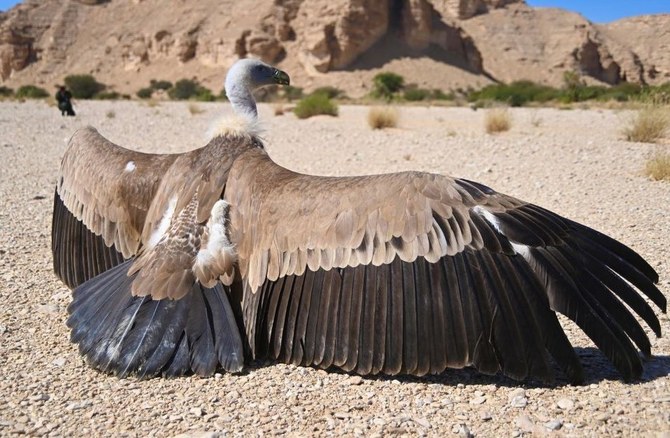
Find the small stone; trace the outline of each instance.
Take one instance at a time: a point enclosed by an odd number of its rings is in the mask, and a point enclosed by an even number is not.
[[[480,414],[480,419],[483,421],[488,421],[492,420],[492,414],[489,412],[484,412]]]
[[[30,397],[29,396],[29,400],[34,402],[41,401],[46,401],[50,398],[48,394],[37,394],[39,395],[34,395]]]
[[[35,306],[35,310],[40,313],[47,314],[51,315],[58,314],[60,310],[58,305],[54,304],[45,304],[43,305],[39,305]]]
[[[477,405],[483,404],[487,400],[486,396],[480,396],[473,398],[470,402],[470,404]]]
[[[61,357],[57,358],[52,361],[52,365],[56,367],[63,367],[67,361],[65,357]]]
[[[350,417],[351,416],[347,413],[343,412],[336,412],[335,414],[334,412],[334,417],[338,419],[346,419]]]
[[[427,419],[423,418],[413,418],[413,421],[420,426],[426,428],[431,428],[432,426],[430,422]]]
[[[565,398],[558,400],[557,405],[560,409],[565,410],[570,410],[574,407],[574,403],[575,402],[570,399]]]
[[[528,401],[526,397],[520,396],[515,396],[510,402],[510,406],[514,407],[515,408],[522,408],[526,406]]]
[[[527,415],[521,415],[517,417],[516,422],[516,426],[524,432],[529,433],[533,432],[535,426],[531,418]]]
[[[473,435],[469,429],[466,424],[461,424],[457,432],[458,435],[463,438],[471,438],[474,436]]]
[[[554,431],[559,430],[563,426],[563,422],[560,420],[553,420],[546,423],[545,422],[545,427],[550,430]]]
[[[353,376],[349,378],[348,383],[353,386],[356,385],[361,385],[363,382],[363,380],[361,376]]]
[[[516,388],[508,394],[508,400],[511,401],[515,398],[518,397],[526,397],[526,391],[522,388]]]
[[[193,407],[195,408],[191,408],[189,412],[193,415],[197,417],[202,417],[204,414],[204,412],[202,408],[198,407]]]

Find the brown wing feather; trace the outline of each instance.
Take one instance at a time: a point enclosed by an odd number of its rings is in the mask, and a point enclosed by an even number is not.
[[[550,353],[574,382],[584,378],[581,366],[554,313],[559,311],[574,320],[598,345],[627,379],[638,377],[643,369],[633,342],[647,355],[651,347],[645,334],[617,296],[641,316],[658,335],[661,328],[654,313],[624,280],[629,281],[665,311],[667,301],[655,285],[657,274],[641,257],[620,243],[586,227],[473,182],[420,173],[408,173],[346,178],[325,178],[296,174],[278,166],[262,153],[245,154],[233,168],[225,195],[231,204],[231,237],[238,250],[241,274],[247,285],[243,304],[247,331],[257,357],[266,354],[287,362],[338,367],[363,374],[388,373],[426,374],[471,365],[486,373],[499,372],[520,379],[532,376],[546,380],[554,378],[547,358]],[[255,306],[257,302],[289,303],[266,315]],[[337,303],[337,308],[325,313],[319,308],[322,301]],[[324,355],[314,355],[324,338],[335,344],[323,346]]]
[[[99,134],[95,129],[89,127],[78,130],[72,137],[62,161],[55,195],[52,234],[52,248],[55,271],[66,284],[72,288],[116,265],[136,253],[140,243],[140,235],[148,209],[164,171],[172,162],[175,156],[146,154],[122,148],[112,143]]]

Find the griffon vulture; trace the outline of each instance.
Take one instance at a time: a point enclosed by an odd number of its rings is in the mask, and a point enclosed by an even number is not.
[[[552,357],[572,383],[584,378],[581,363],[557,319],[557,311],[575,321],[613,363],[625,379],[639,378],[643,368],[638,349],[647,357],[651,354],[650,342],[632,310],[660,337],[660,321],[642,294],[665,313],[667,300],[655,285],[659,275],[637,253],[612,238],[535,205],[498,193],[482,184],[441,175],[413,172],[353,177],[319,177],[295,173],[272,162],[254,128],[257,115],[252,89],[270,84],[289,84],[288,75],[257,60],[240,60],[229,71],[224,86],[241,124],[221,130],[203,148],[175,155],[146,154],[118,147],[90,127],[75,132],[62,161],[54,202],[52,245],[55,272],[74,291],[68,319],[72,340],[94,368],[121,376],[173,376],[191,373],[207,376],[218,370],[240,372],[246,359],[267,358],[289,363],[326,368],[333,367],[363,375],[442,373],[445,369],[472,366],[486,375],[500,372],[515,379],[535,378],[552,381]]]

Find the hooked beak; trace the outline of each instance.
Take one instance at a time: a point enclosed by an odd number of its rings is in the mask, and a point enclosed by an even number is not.
[[[288,75],[288,74],[283,71],[276,69],[273,75],[274,82],[277,84],[282,85],[289,85],[290,83],[290,79]]]

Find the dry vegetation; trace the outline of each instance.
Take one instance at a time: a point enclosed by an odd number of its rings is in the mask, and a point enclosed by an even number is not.
[[[670,127],[670,110],[667,106],[650,105],[640,110],[639,110],[628,126],[624,131],[625,138],[629,141],[638,142],[653,143],[664,137]]]
[[[645,172],[651,179],[659,181],[661,180],[666,181],[670,181],[670,152],[658,150],[647,161],[645,165]]]
[[[490,134],[502,132],[507,131],[511,128],[512,122],[511,115],[507,108],[495,108],[487,111],[485,118],[485,128],[486,132]]]
[[[398,122],[398,110],[394,107],[386,106],[384,107],[374,107],[370,108],[367,118],[369,126],[373,129],[380,129],[396,127]]]
[[[191,115],[197,115],[202,113],[206,110],[203,109],[198,105],[194,103],[189,103],[188,108],[189,111]]]

